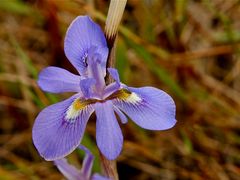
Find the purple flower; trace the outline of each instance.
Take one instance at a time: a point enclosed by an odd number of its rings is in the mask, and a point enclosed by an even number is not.
[[[120,154],[123,143],[123,136],[116,117],[116,114],[122,123],[127,123],[127,119],[126,115],[138,125],[143,128],[151,130],[163,130],[168,129],[174,126],[176,122],[175,117],[175,104],[171,97],[166,93],[158,89],[151,87],[134,88],[126,86],[120,82],[117,70],[109,67],[108,71],[115,81],[107,86],[105,83],[104,78],[106,74],[106,64],[108,53],[107,43],[103,33],[98,25],[93,22],[88,16],[79,16],[71,24],[66,34],[64,47],[65,53],[69,60],[79,72],[80,76],[75,75],[63,69],[55,67],[48,67],[40,72],[38,83],[41,88],[45,91],[54,93],[69,92],[76,92],[76,94],[64,101],[51,105],[40,112],[36,119],[33,129],[33,141],[41,156],[48,160],[54,160],[65,157],[78,147],[83,136],[88,119],[95,111],[96,117],[96,139],[98,147],[105,157],[111,160],[115,159]]]
[[[93,163],[94,157],[89,150],[85,147],[81,145],[78,148],[84,151],[85,151],[85,158],[84,158],[81,170],[76,169],[73,165],[70,165],[65,158],[53,161],[59,170],[67,179],[72,180],[111,180],[96,173],[91,176],[92,167]]]

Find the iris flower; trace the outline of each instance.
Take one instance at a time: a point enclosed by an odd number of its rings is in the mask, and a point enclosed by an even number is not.
[[[81,170],[79,170],[72,165],[69,164],[65,158],[53,161],[59,170],[67,179],[72,180],[111,180],[96,173],[91,176],[91,174],[93,163],[94,157],[88,149],[82,145],[81,144],[78,148],[81,150],[85,151],[85,158],[84,158]]]
[[[163,91],[153,87],[145,87],[137,88],[129,87],[120,82],[117,70],[112,68],[106,68],[106,64],[108,55],[108,49],[105,37],[99,25],[95,23],[87,16],[78,16],[71,24],[67,31],[64,43],[64,48],[66,56],[76,69],[80,75],[75,75],[64,69],[56,67],[47,67],[40,72],[38,84],[42,90],[53,93],[74,92],[77,93],[66,100],[49,106],[42,110],[36,118],[32,131],[34,144],[41,156],[47,160],[55,160],[65,157],[77,148],[81,142],[88,120],[94,112],[96,115],[96,138],[97,146],[105,157],[110,160],[116,159],[121,151],[123,143],[123,136],[116,116],[118,116],[122,124],[127,123],[128,117],[138,125],[143,128],[150,130],[165,130],[174,126],[176,122],[175,117],[175,104],[171,97]],[[105,78],[107,70],[115,81],[107,86],[105,83]]]

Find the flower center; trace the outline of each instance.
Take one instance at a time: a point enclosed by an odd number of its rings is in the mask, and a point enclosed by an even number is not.
[[[105,99],[101,100],[102,99],[86,99],[86,100],[78,98],[74,100],[70,107],[68,109],[66,113],[66,119],[70,121],[70,122],[74,122],[74,120],[80,115],[78,114],[90,105],[98,102],[102,103],[107,101],[110,100],[116,99],[117,100],[123,101],[134,104],[138,103],[142,100],[136,93],[128,91],[127,89],[120,89],[109,96]]]
[[[129,97],[130,97],[132,93],[129,91],[125,89],[121,89],[117,91],[112,94],[106,98],[106,100],[110,100],[115,99],[125,100]]]

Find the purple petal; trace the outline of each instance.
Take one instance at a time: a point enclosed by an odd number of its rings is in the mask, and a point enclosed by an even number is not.
[[[88,79],[84,79],[80,81],[80,87],[84,97],[88,99],[89,98],[93,96],[92,86],[96,83],[96,80],[92,78],[86,78]]]
[[[119,86],[120,86],[120,80],[118,72],[115,68],[108,68],[108,71],[109,73]]]
[[[91,47],[97,47],[97,53],[101,55],[101,63],[102,67],[106,67],[106,63],[108,54],[108,50],[106,40],[104,34],[101,29],[99,25],[95,23],[87,16],[78,16],[71,24],[68,29],[66,35],[64,43],[64,47],[65,53],[70,62],[74,65],[77,70],[79,71],[80,75],[84,75],[86,68],[87,65],[85,61],[86,61],[88,55],[88,51],[89,51]]]
[[[61,68],[55,67],[50,66],[42,70],[39,75],[38,84],[42,90],[53,93],[72,92],[80,92],[79,81],[80,83],[80,76],[75,75],[66,70]]]
[[[72,165],[70,165],[67,161],[67,159],[63,158],[64,159],[55,160],[54,163],[62,174],[68,179],[71,180],[86,180],[86,179],[81,173],[81,172]]]
[[[120,112],[122,111],[120,110],[116,107],[114,105],[114,111],[116,112],[120,119],[123,124],[125,124],[129,121],[128,120],[124,113]]]
[[[161,90],[152,87],[134,88],[129,88],[127,89],[133,93],[125,100],[114,100],[114,105],[116,106],[124,112],[137,124],[141,127],[146,129],[155,130],[163,130],[168,129],[174,126],[176,122],[175,117],[175,108],[176,110],[175,104],[172,98],[168,94]]]
[[[80,144],[79,149],[80,149],[85,151],[85,155],[82,166],[81,173],[85,176],[83,177],[87,177],[89,179],[91,175],[92,168],[94,159],[94,156],[92,154],[85,146],[81,145]]]
[[[92,180],[112,180],[108,178],[100,175],[96,173],[95,173],[91,179]]]
[[[95,109],[97,118],[96,125],[96,136],[97,144],[100,150],[105,157],[110,160],[116,159],[117,157],[120,153],[122,148],[123,142],[123,138],[122,133],[120,128],[113,110],[113,106],[111,101],[108,101],[104,103],[96,103],[95,105]]]
[[[66,100],[52,105],[46,108],[40,112],[35,121],[32,132],[34,144],[41,155],[41,156],[47,160],[53,160],[61,158],[69,154],[79,145],[84,133],[85,128],[88,120],[90,116],[93,111],[91,104],[82,109],[78,111],[73,111],[72,103],[81,95],[77,94]]]
[[[84,151],[85,151],[85,156],[83,162],[81,171],[75,168],[73,165],[69,164],[65,158],[59,160],[55,160],[54,162],[57,167],[60,171],[67,179],[72,180],[90,180],[92,168],[94,157],[88,149],[82,145],[81,144],[78,148]]]
[[[116,69],[112,68],[108,68],[108,71],[109,73],[115,81],[116,82],[114,82],[110,84],[104,89],[104,93],[103,97],[106,98],[110,95],[115,92],[121,88],[121,85],[118,72]]]
[[[94,52],[96,51],[92,47],[89,53],[89,59],[87,71],[87,76],[96,80],[96,82],[95,86],[98,92],[102,92],[104,87],[105,87],[105,82],[104,78],[106,73],[106,67],[102,67],[101,64],[101,58],[99,54]]]
[[[121,88],[120,87],[116,82],[114,82],[110,84],[104,89],[103,95],[103,99],[105,99],[109,96]]]

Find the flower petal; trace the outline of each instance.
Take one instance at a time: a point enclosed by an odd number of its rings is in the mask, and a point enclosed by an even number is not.
[[[116,82],[114,82],[110,84],[104,89],[104,93],[103,97],[106,98],[121,88],[121,85],[118,72],[115,68],[108,68],[108,71],[109,73],[115,81]]]
[[[134,88],[129,88],[127,89],[133,93],[127,98],[123,100],[117,99],[113,101],[114,105],[116,106],[129,116],[133,121],[141,127],[146,129],[155,130],[163,130],[168,129],[174,126],[176,122],[175,117],[175,108],[176,110],[175,104],[171,97],[163,91],[152,87]]]
[[[94,174],[91,179],[91,174],[94,157],[92,154],[85,146],[81,145],[78,148],[84,151],[85,151],[85,156],[83,162],[81,171],[72,165],[68,163],[66,158],[55,160],[54,163],[62,174],[68,179],[71,180],[110,180],[109,178],[102,176],[98,174]]]
[[[111,180],[111,179],[100,175],[97,173],[96,173],[92,176],[91,180]]]
[[[119,75],[117,69],[113,68],[108,68],[108,71],[109,73],[119,86],[120,86],[120,80]]]
[[[124,113],[115,106],[114,105],[114,110],[119,117],[122,123],[125,124],[129,121],[128,120]]]
[[[80,88],[79,84],[80,80],[80,76],[75,75],[64,69],[56,67],[51,67],[51,66],[42,70],[39,75],[38,84],[42,90],[53,93],[72,92],[80,92]]]
[[[79,145],[84,133],[85,128],[88,120],[93,111],[92,105],[83,106],[75,101],[81,95],[77,94],[66,100],[52,105],[46,108],[40,112],[35,121],[32,132],[33,137],[33,141],[35,146],[43,158],[47,160],[53,160],[61,158],[69,154]],[[74,107],[81,110],[74,110]]]
[[[86,70],[87,77],[94,78],[96,81],[95,88],[98,89],[98,92],[101,92],[105,86],[105,82],[104,78],[106,73],[106,67],[102,67],[101,62],[101,56],[97,53],[95,52],[95,48],[91,48],[89,52],[88,63],[87,72]]]
[[[92,78],[86,78],[88,79],[84,79],[80,81],[80,87],[84,97],[88,99],[89,98],[93,96],[93,91],[92,87],[96,82],[96,80]]]
[[[94,158],[94,156],[92,154],[85,146],[81,145],[80,144],[79,149],[80,149],[84,151],[85,151],[85,155],[82,166],[81,172],[84,176],[85,177],[88,179],[90,178],[93,164]]]
[[[62,158],[64,159],[55,160],[54,163],[62,174],[68,179],[73,180],[85,180],[84,176],[81,173],[77,168],[72,165],[71,165],[68,163],[66,158]]]
[[[111,101],[107,101],[104,103],[96,103],[95,105],[95,109],[97,118],[96,127],[96,136],[97,144],[100,150],[107,159],[112,160],[117,158],[121,151],[123,143],[123,138],[122,133],[120,128],[113,110],[113,106]]]
[[[87,65],[85,61],[86,61],[88,55],[88,51],[89,51],[91,47],[97,47],[97,53],[101,55],[103,57],[101,58],[102,62],[101,63],[102,67],[106,67],[106,63],[108,54],[108,50],[106,40],[104,34],[101,29],[99,25],[93,22],[90,17],[86,16],[78,16],[71,24],[68,29],[66,35],[64,43],[64,47],[65,53],[70,62],[75,66],[75,68],[79,71],[80,75],[84,75]]]

